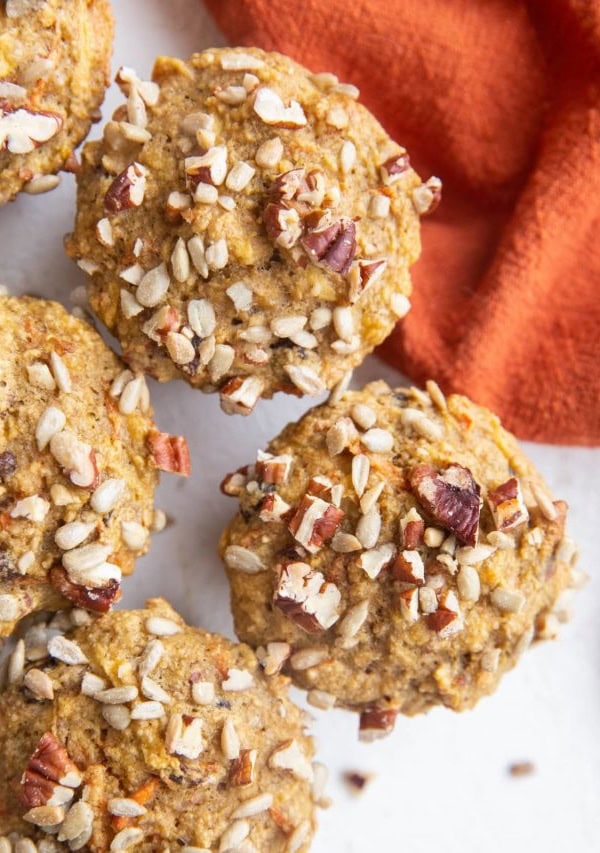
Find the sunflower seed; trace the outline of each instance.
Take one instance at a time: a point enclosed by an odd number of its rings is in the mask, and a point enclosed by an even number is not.
[[[112,728],[118,731],[123,731],[128,728],[131,718],[130,710],[124,705],[103,705],[101,711],[103,717]]]
[[[55,380],[59,390],[65,393],[70,393],[72,389],[72,383],[69,371],[61,357],[56,352],[52,351],[50,355],[50,366]]]
[[[137,704],[131,711],[131,720],[143,720],[160,719],[165,716],[165,710],[162,704],[158,701],[145,701]]]
[[[238,571],[252,574],[264,571],[265,567],[258,555],[248,549],[241,546],[231,545],[226,548],[224,555],[225,561],[228,567]]]
[[[240,751],[240,740],[234,725],[231,719],[227,718],[223,726],[221,734],[221,748],[226,759],[233,760],[238,758]]]
[[[39,451],[44,450],[54,435],[61,431],[64,427],[66,423],[66,418],[62,410],[54,406],[49,406],[42,414],[38,420],[35,433],[37,446]]]
[[[93,493],[90,500],[91,507],[94,511],[100,514],[104,514],[113,510],[121,498],[124,494],[126,489],[124,480],[117,478],[107,478]]]
[[[371,428],[361,436],[361,441],[368,450],[379,453],[386,453],[392,451],[394,440],[393,436],[389,431],[378,428]]]
[[[110,798],[107,803],[107,811],[113,815],[123,817],[137,817],[146,814],[147,809],[135,800],[130,798]]]
[[[325,384],[316,372],[311,368],[289,364],[284,366],[285,371],[293,383],[299,390],[308,395],[317,395],[325,390]]]
[[[48,644],[48,652],[50,656],[69,665],[76,665],[83,664],[89,661],[79,646],[73,641],[59,635],[51,638]]]
[[[164,617],[158,616],[151,616],[146,620],[145,627],[148,632],[156,636],[169,636],[178,634],[182,632],[182,627],[174,621]]]
[[[164,262],[145,273],[137,287],[136,296],[138,302],[145,307],[155,307],[163,301],[170,286],[170,281],[168,272]]]

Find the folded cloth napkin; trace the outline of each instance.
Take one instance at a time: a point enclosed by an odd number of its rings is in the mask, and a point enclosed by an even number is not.
[[[409,149],[414,167],[425,177],[438,174],[444,182],[444,200],[434,215],[423,223],[423,254],[414,271],[413,309],[382,348],[381,355],[416,381],[434,377],[446,392],[460,391],[498,412],[507,426],[523,438],[554,443],[600,444],[600,5],[594,0],[300,0],[207,0],[207,5],[230,42],[284,52],[315,71],[327,70],[360,87],[362,99],[394,138]]]

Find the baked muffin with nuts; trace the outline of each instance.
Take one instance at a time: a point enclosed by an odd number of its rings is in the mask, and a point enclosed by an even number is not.
[[[189,459],[184,439],[160,433],[154,425],[145,379],[126,369],[89,324],[72,316],[56,303],[30,298],[1,297],[0,302],[0,582],[0,637],[7,636],[22,617],[36,611],[57,609],[71,603],[103,613],[120,597],[121,575],[132,572],[136,558],[147,550],[149,530],[153,520],[153,498],[158,468],[188,473]]]
[[[312,762],[313,741],[305,732],[305,716],[287,697],[289,680],[278,674],[266,676],[249,647],[186,625],[164,600],[151,600],[144,610],[115,612],[93,619],[80,611],[59,614],[52,623],[35,625],[20,642],[27,650],[29,634],[36,652],[34,662],[12,664],[12,682],[0,696],[0,757],[3,771],[0,778],[0,836],[27,839],[42,853],[63,850],[113,851],[134,849],[143,853],[175,849],[184,853],[237,850],[241,853],[290,853],[307,851],[315,828],[315,806],[324,801],[325,768]]]
[[[127,99],[105,127],[103,140],[86,146],[78,179],[78,213],[68,250],[89,275],[90,302],[94,310],[120,340],[127,363],[164,381],[180,377],[204,391],[219,391],[224,411],[248,414],[260,397],[271,397],[276,391],[315,395],[333,386],[383,340],[410,306],[409,268],[419,254],[419,216],[434,208],[441,192],[437,178],[423,184],[411,167],[406,151],[391,140],[371,114],[356,99],[359,91],[328,74],[312,74],[288,58],[254,49],[224,49],[195,54],[188,62],[162,57],[156,61],[151,82],[143,81],[129,68],[121,68],[116,79]]]
[[[571,582],[575,548],[564,532],[567,505],[551,497],[546,484],[495,415],[458,394],[445,398],[435,383],[428,383],[426,392],[413,388],[392,389],[378,381],[308,412],[299,422],[288,425],[250,465],[226,477],[222,491],[239,498],[240,510],[223,534],[220,546],[231,585],[233,614],[238,637],[256,647],[268,671],[282,669],[309,692],[310,703],[325,709],[336,705],[360,712],[360,736],[365,739],[389,732],[398,713],[415,715],[439,703],[458,711],[470,707],[496,687],[502,674],[513,666],[533,639],[553,635],[556,621],[552,613],[560,594]]]
[[[36,194],[53,189],[59,182],[58,171],[64,168],[73,170],[77,164],[72,152],[87,135],[92,121],[96,120],[109,78],[113,22],[108,0],[0,0],[0,205],[10,200],[21,190]]]

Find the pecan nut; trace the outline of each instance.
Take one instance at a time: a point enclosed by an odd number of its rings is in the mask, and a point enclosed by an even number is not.
[[[308,564],[299,562],[278,566],[279,576],[274,595],[274,604],[290,619],[308,633],[318,633],[328,629],[339,619],[340,592],[336,585],[326,581],[321,572],[313,571]]]
[[[410,487],[421,505],[435,522],[455,535],[462,543],[473,546],[477,541],[480,512],[480,488],[469,469],[457,464],[452,464],[440,471],[428,464],[419,464],[410,472]]]
[[[186,438],[182,436],[173,436],[167,433],[162,433],[154,430],[147,435],[147,445],[157,468],[164,471],[189,476],[191,469],[189,449]]]
[[[398,709],[392,708],[375,708],[368,708],[360,714],[359,729],[359,738],[361,741],[368,742],[385,737],[393,731],[398,713]]]
[[[310,230],[301,240],[302,246],[314,263],[319,263],[340,274],[346,274],[349,270],[356,252],[356,231],[354,222],[348,218],[344,218],[320,230]]]
[[[141,205],[145,196],[147,169],[142,165],[134,161],[113,180],[105,195],[104,206],[107,211],[114,214]]]
[[[26,808],[34,808],[47,805],[60,805],[72,798],[74,792],[62,792],[61,789],[76,789],[82,784],[82,777],[77,767],[70,758],[64,745],[50,732],[46,732],[41,737],[34,752],[30,758],[21,780],[21,798]]]
[[[504,531],[514,528],[528,521],[529,514],[525,504],[519,482],[515,476],[489,491],[487,497],[497,530]]]
[[[315,553],[320,550],[324,543],[332,537],[338,528],[344,515],[342,510],[316,496],[305,494],[289,523],[289,529],[296,540],[311,553]]]
[[[71,601],[79,607],[98,613],[106,613],[111,609],[112,605],[118,602],[122,595],[119,580],[113,579],[105,586],[93,588],[73,583],[69,578],[65,569],[59,565],[50,569],[49,578],[50,583],[64,597]]]

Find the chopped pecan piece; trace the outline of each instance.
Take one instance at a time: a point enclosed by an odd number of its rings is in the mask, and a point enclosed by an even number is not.
[[[303,228],[298,212],[293,208],[288,207],[285,203],[277,202],[270,202],[265,209],[264,216],[265,228],[270,239],[278,246],[288,249],[293,248],[300,238],[302,234]]]
[[[56,791],[63,788],[75,789],[82,784],[82,777],[77,767],[70,758],[64,745],[49,731],[42,735],[21,779],[21,800],[27,808],[34,808],[46,805],[59,805],[70,799],[68,792]],[[53,802],[54,794],[62,802]]]
[[[256,463],[256,472],[257,476],[263,483],[270,484],[282,484],[287,482],[289,474],[293,461],[293,457],[289,454],[278,455],[278,456],[265,452],[259,450]]]
[[[220,390],[220,401],[221,407],[226,414],[241,414],[245,416],[249,415],[253,410],[263,391],[263,383],[261,379],[255,376],[233,376]]]
[[[313,262],[323,264],[335,272],[346,274],[349,270],[356,251],[356,230],[353,220],[344,218],[320,230],[311,230],[302,238],[301,242],[303,247]]]
[[[400,521],[403,545],[405,549],[413,550],[423,545],[424,541],[425,523],[413,507]]]
[[[405,583],[420,585],[424,583],[424,575],[425,569],[422,557],[417,550],[403,550],[396,558],[392,566],[392,572],[398,581]]]
[[[497,530],[504,531],[514,528],[528,521],[529,515],[522,493],[518,479],[514,477],[488,492],[487,498]]]
[[[439,178],[432,176],[424,183],[413,190],[412,197],[415,209],[419,216],[424,216],[433,213],[438,207],[442,197],[442,183]]]
[[[147,169],[142,165],[134,161],[113,180],[105,195],[104,206],[107,211],[114,214],[141,205],[145,194]]]
[[[28,107],[22,107],[15,110],[9,107],[6,102],[0,100],[0,151],[6,149],[15,154],[24,154],[30,152],[56,135],[62,127],[63,121],[59,115],[53,113],[33,110]]]
[[[399,180],[403,174],[411,169],[409,155],[404,151],[397,155],[392,156],[382,164],[380,168],[382,179],[385,185],[389,185]]]
[[[236,471],[227,474],[220,484],[220,489],[222,493],[228,496],[239,496],[243,491],[248,481],[248,476],[249,466],[243,466]]]
[[[440,637],[445,638],[449,637],[463,629],[463,623],[457,598],[454,592],[450,591],[445,591],[440,595],[438,609],[434,612],[428,614],[424,617],[427,625],[430,629],[438,633]]]
[[[113,578],[106,586],[93,588],[73,583],[69,578],[65,569],[59,565],[50,569],[49,578],[51,585],[61,593],[64,597],[73,602],[79,607],[98,613],[106,613],[111,609],[112,605],[118,602],[122,595],[119,581]]]
[[[307,563],[296,562],[278,567],[279,576],[274,596],[274,604],[301,628],[309,633],[319,633],[331,627],[339,618],[339,605],[341,598],[339,590],[335,584],[327,582],[320,572],[313,571]]]
[[[269,522],[281,521],[290,511],[291,508],[278,494],[272,493],[266,495],[260,506],[259,516],[262,521]]]
[[[428,464],[419,464],[410,472],[410,485],[413,492],[433,521],[454,534],[462,543],[473,546],[477,541],[480,510],[480,487],[475,481],[469,469],[457,464],[452,464],[440,472]]]
[[[182,436],[174,436],[156,431],[151,431],[147,437],[148,447],[156,465],[160,470],[180,474],[184,476],[189,476],[191,468],[189,449],[186,438]]]
[[[349,299],[351,303],[356,302],[366,291],[369,288],[378,281],[383,274],[387,265],[387,260],[383,258],[377,259],[358,259],[352,263],[349,273],[350,288]]]
[[[393,708],[371,708],[362,712],[360,716],[359,729],[359,739],[364,742],[370,742],[385,737],[393,731],[398,713],[398,710]]]
[[[229,772],[228,782],[232,786],[246,786],[252,784],[254,780],[254,767],[257,754],[257,750],[245,749],[241,749],[238,757],[232,761]]]
[[[342,510],[316,496],[305,494],[289,524],[289,529],[295,539],[311,553],[315,553],[320,550],[324,543],[332,537],[338,528],[344,515]]]
[[[290,201],[294,199],[299,191],[302,191],[309,188],[305,178],[305,168],[296,168],[279,175],[270,188],[270,195],[275,200],[283,200]]]

